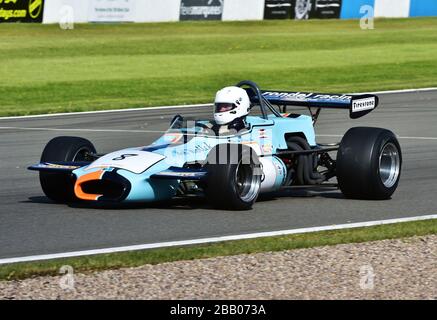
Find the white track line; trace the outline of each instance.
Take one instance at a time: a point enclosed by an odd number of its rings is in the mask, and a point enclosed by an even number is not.
[[[91,114],[108,113],[113,113],[135,111],[155,110],[166,109],[190,108],[199,107],[209,107],[213,104],[192,104],[190,105],[164,106],[158,107],[129,108],[125,109],[104,110],[92,111],[76,112],[62,113],[44,114],[36,115],[22,116],[0,117],[0,120],[25,119],[23,118],[34,118],[49,117],[83,115]],[[422,92],[433,91],[437,91],[437,87],[431,87],[429,88],[408,89],[398,90],[383,91],[373,92],[365,92],[372,94],[388,94],[407,93]],[[353,94],[365,94],[363,93],[350,93]]]
[[[0,117],[0,120],[11,120],[15,119],[36,118],[52,117],[65,116],[72,116],[93,114],[106,113],[114,113],[138,111],[154,110],[177,109],[181,108],[210,107],[213,105],[211,104],[192,104],[190,105],[164,106],[154,107],[130,108],[123,109],[103,110],[92,111],[74,112],[46,114],[32,115],[22,116]]]
[[[420,137],[402,136],[397,136],[398,139],[403,139],[420,140],[437,140],[437,137]],[[345,135],[331,134],[318,134],[315,136],[322,137],[340,137],[340,138],[344,136]],[[1,126],[0,128],[1,130]]]
[[[84,132],[90,132],[123,133],[164,133],[167,131],[149,130],[136,130],[114,129],[91,129],[69,128],[49,128],[29,127],[0,127],[0,130],[12,130],[35,131],[61,131]]]
[[[395,90],[383,91],[366,92],[360,93],[350,93],[353,94],[367,94],[365,93],[372,94],[389,94],[408,93],[422,92],[433,91],[437,91],[437,87],[431,87],[429,88],[408,89]]]
[[[399,137],[397,138],[404,139],[419,140],[437,140],[437,138],[435,137]]]
[[[111,129],[91,129],[69,128],[51,128],[29,127],[11,127],[0,127],[0,130],[12,130],[35,131],[54,131],[63,132],[67,131],[74,132],[93,132],[114,133],[164,133],[167,131],[151,130],[145,130]],[[424,140],[437,140],[437,137],[408,137],[398,136],[399,139]],[[343,135],[333,134],[318,134],[315,136],[322,137],[343,137]]]
[[[103,254],[107,254],[121,252],[134,251],[161,248],[202,244],[221,242],[226,241],[250,239],[277,236],[308,233],[324,231],[346,229],[390,224],[415,221],[437,219],[437,214],[431,215],[403,218],[364,222],[315,227],[275,231],[226,236],[187,240],[166,242],[146,244],[90,250],[61,253],[20,257],[0,259],[0,265],[24,262],[28,262],[46,260]]]

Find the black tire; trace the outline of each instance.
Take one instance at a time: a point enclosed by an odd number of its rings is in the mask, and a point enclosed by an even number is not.
[[[247,210],[251,209],[259,194],[261,182],[261,166],[258,157],[252,148],[244,145],[232,144],[223,144],[215,146],[210,152],[206,166],[208,172],[205,190],[206,196],[209,202],[216,208],[231,210]],[[222,157],[223,153],[226,156]]]
[[[41,158],[41,162],[60,161],[72,162],[77,161],[86,161],[86,153],[96,153],[95,148],[91,142],[84,138],[76,137],[61,136],[53,139],[47,144],[43,151]],[[40,172],[40,183],[45,195],[53,201],[62,203],[76,201],[77,199],[74,194],[74,179],[70,174],[60,173]]]
[[[361,127],[356,127],[347,131],[342,140],[337,155],[337,178],[341,191],[347,198],[380,200],[389,199],[396,189],[398,185],[401,173],[402,161],[402,155],[400,146],[396,137],[391,131],[379,128]]]

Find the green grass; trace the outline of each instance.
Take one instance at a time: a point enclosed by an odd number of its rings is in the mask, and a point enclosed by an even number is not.
[[[386,239],[391,239],[437,234],[437,219],[431,220],[384,225],[372,227],[321,232],[304,234],[223,242],[211,244],[182,247],[177,247],[119,253],[47,261],[15,264],[0,266],[0,280],[21,279],[38,275],[57,275],[61,266],[66,265],[72,266],[76,272],[84,273],[98,270],[140,266],[146,264],[153,264],[181,260],[187,260],[250,253],[287,250],[345,243],[356,243]]]
[[[209,102],[220,87],[248,79],[258,82],[263,88],[349,92],[437,86],[437,18],[376,20],[375,30],[361,30],[357,20],[326,21],[205,22],[149,24],[102,24],[76,25],[74,30],[61,30],[58,25],[0,24],[1,83],[0,88],[0,115],[13,115],[106,109]]]

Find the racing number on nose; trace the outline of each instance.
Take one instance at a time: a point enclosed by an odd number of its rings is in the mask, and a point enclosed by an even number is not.
[[[137,155],[139,154],[124,154],[120,156],[112,159],[114,161],[120,161],[125,159],[129,157],[139,156]]]

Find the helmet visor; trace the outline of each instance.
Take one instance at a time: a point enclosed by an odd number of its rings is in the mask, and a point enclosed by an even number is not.
[[[215,112],[218,113],[227,112],[232,110],[236,108],[237,106],[235,104],[229,103],[216,103],[215,106]]]

